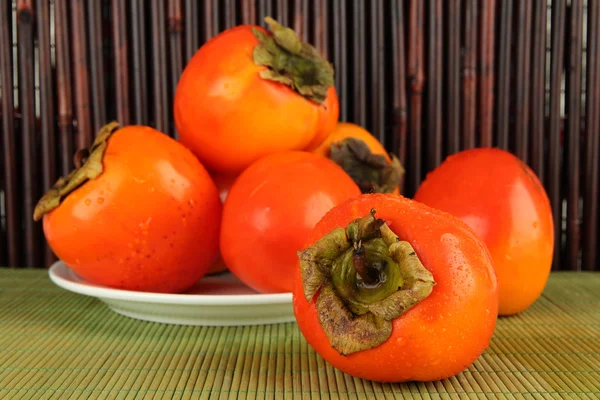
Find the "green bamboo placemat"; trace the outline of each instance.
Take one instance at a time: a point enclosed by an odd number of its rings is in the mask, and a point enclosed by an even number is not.
[[[381,384],[353,378],[332,368],[307,345],[294,323],[249,327],[197,327],[165,325],[134,320],[117,315],[96,299],[69,293],[51,283],[45,271],[0,269],[0,399],[166,398],[241,399],[269,398],[380,399],[543,399],[600,399],[600,273],[553,273],[543,296],[529,310],[515,317],[500,319],[490,347],[467,371],[447,380],[429,383]]]

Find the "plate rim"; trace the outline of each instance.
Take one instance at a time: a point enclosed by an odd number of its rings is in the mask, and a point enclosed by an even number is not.
[[[79,277],[82,281],[86,282],[62,261],[59,260],[52,264],[48,271],[48,275],[53,283],[62,288],[72,292],[98,298],[103,298],[122,301],[130,301],[150,303],[190,305],[223,306],[255,305],[292,304],[292,293],[252,294],[226,295],[180,294],[142,292],[111,288],[88,283],[84,283],[74,282],[63,277],[59,272],[72,273]]]

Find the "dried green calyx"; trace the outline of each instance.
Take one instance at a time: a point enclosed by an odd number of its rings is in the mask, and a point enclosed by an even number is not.
[[[392,161],[389,163],[384,155],[378,154],[373,154],[365,142],[356,138],[347,138],[342,141],[331,144],[329,158],[335,162],[346,171],[346,172],[357,184],[363,193],[390,193],[399,187],[405,172],[399,160],[395,155],[391,155]]]
[[[317,296],[315,304],[319,321],[333,348],[343,355],[377,347],[388,339],[392,330],[392,320],[399,317],[412,307],[430,295],[435,284],[432,274],[424,267],[410,244],[399,239],[382,220],[375,218],[375,209],[369,215],[351,222],[346,228],[334,229],[310,247],[299,252],[302,282],[305,296],[308,302]]]
[[[283,26],[270,17],[266,17],[265,21],[268,25],[273,35],[269,35],[258,29],[253,28],[253,32],[260,43],[254,48],[253,56],[254,62],[258,65],[269,67],[259,73],[262,78],[285,84],[293,89],[303,96],[320,104],[326,99],[328,88],[334,85],[334,71],[332,65],[312,46],[301,41],[295,32],[291,29]]]
[[[102,161],[107,144],[108,139],[119,127],[118,122],[111,122],[101,128],[94,142],[89,150],[83,149],[77,152],[74,160],[76,168],[65,177],[61,177],[54,185],[38,202],[34,210],[33,217],[35,221],[39,220],[47,213],[58,207],[62,199],[77,188],[87,181],[97,177],[103,172],[103,165]],[[83,158],[85,153],[85,160]]]

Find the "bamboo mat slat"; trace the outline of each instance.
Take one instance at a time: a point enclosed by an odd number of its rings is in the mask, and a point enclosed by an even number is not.
[[[553,272],[542,297],[527,311],[519,315],[500,319],[490,346],[472,366],[457,376],[441,381],[425,383],[383,384],[356,379],[332,368],[308,346],[294,323],[247,327],[200,327],[165,325],[134,320],[115,314],[97,299],[70,293],[54,286],[44,270],[0,269],[0,399],[82,399],[105,398],[231,399],[286,398],[360,399],[600,399],[600,273]]]

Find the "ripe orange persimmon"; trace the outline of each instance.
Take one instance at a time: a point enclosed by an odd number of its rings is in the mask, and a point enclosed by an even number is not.
[[[399,194],[399,187],[405,171],[396,156],[390,156],[380,141],[362,127],[353,123],[339,122],[331,134],[313,151],[331,159],[340,165],[355,181],[364,193],[370,193],[374,192]]]
[[[486,244],[492,256],[499,283],[499,315],[509,315],[524,311],[541,295],[550,273],[554,246],[554,231],[551,207],[546,192],[535,174],[526,164],[510,153],[502,150],[481,148],[461,152],[448,157],[439,167],[429,174],[415,195],[415,199],[436,208],[451,213],[470,225]]]
[[[50,247],[64,263],[89,282],[114,288],[154,292],[181,292],[191,286],[204,275],[216,258],[222,206],[215,186],[208,173],[194,155],[181,144],[164,134],[146,126],[129,126],[119,129],[115,122],[103,128],[94,143],[86,160],[65,179],[61,179],[40,201],[35,211],[34,219],[38,220],[43,217],[44,234]]]
[[[301,265],[296,270],[293,298],[294,311],[299,328],[309,344],[327,361],[337,368],[353,376],[381,382],[428,381],[446,378],[457,374],[473,363],[488,346],[495,328],[498,302],[496,278],[489,253],[484,244],[466,224],[451,215],[397,195],[387,194],[365,194],[336,206],[320,220],[309,237],[306,248],[298,253]]]
[[[349,198],[360,195],[360,189],[341,168],[326,158],[309,152],[287,151],[269,155],[255,162],[243,172],[233,184],[224,205],[220,242],[220,251],[230,271],[247,285],[262,293],[291,292],[295,268],[297,263],[296,252],[300,250],[313,227],[328,210]]]
[[[339,116],[339,105],[334,85],[333,68],[313,47],[301,42],[292,30],[283,27],[270,18],[265,18],[272,32],[268,32],[261,27],[248,25],[237,26],[221,33],[204,44],[192,58],[183,71],[174,96],[174,115],[181,142],[188,146],[212,172],[236,174],[261,157],[278,151],[303,149],[317,146],[334,128]]]

